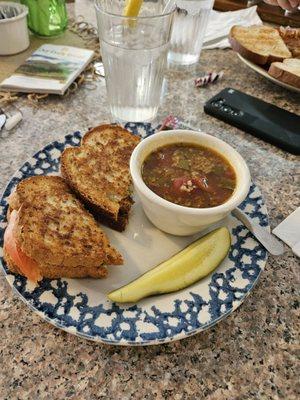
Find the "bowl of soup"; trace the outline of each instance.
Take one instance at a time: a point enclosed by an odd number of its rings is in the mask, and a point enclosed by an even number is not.
[[[227,143],[213,136],[200,132],[185,130],[175,130],[156,133],[140,142],[133,152],[130,161],[130,170],[134,185],[142,203],[143,208],[150,221],[161,230],[174,235],[190,235],[200,231],[224,218],[246,198],[250,185],[250,174],[246,163],[240,154]]]

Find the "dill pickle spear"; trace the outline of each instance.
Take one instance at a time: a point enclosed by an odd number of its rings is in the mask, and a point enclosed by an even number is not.
[[[194,242],[174,256],[158,265],[130,283],[108,294],[108,298],[112,301],[121,303],[136,302],[151,295],[168,293],[180,290],[189,286],[211,273],[221,262],[226,256],[229,250],[231,244],[230,233],[226,227],[220,227]]]

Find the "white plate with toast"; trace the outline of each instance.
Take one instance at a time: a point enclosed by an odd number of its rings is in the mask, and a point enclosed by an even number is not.
[[[247,66],[272,82],[286,89],[299,93],[300,91],[300,59],[298,58],[300,54],[300,29],[284,28],[282,27],[278,28],[262,25],[254,25],[247,27],[235,25],[231,29],[229,35],[229,41],[233,49]]]
[[[284,88],[297,93],[300,93],[300,89],[297,88],[279,80],[270,75],[267,70],[258,65],[257,65],[250,61],[245,58],[239,54],[237,53],[238,56],[240,60],[250,68],[256,72],[270,81]]]
[[[146,345],[163,343],[184,338],[209,328],[230,314],[239,307],[252,290],[266,264],[267,252],[240,221],[230,215],[223,223],[229,230],[232,244],[228,255],[213,273],[191,286],[174,293],[153,296],[135,303],[127,304],[112,303],[106,296],[109,292],[131,281],[162,261],[167,259],[196,239],[200,234],[188,237],[177,237],[162,232],[153,226],[145,216],[138,197],[134,197],[135,202],[130,213],[128,225],[123,233],[100,225],[112,244],[122,255],[124,260],[124,265],[109,266],[107,279],[77,278],[44,279],[35,284],[24,276],[10,270],[3,257],[3,240],[6,227],[9,197],[20,181],[31,176],[39,175],[59,175],[60,157],[65,148],[79,145],[82,136],[78,131],[44,147],[14,173],[0,200],[0,260],[8,282],[30,309],[55,326],[68,332],[84,338],[109,344],[122,345]],[[260,191],[253,183],[247,197],[239,207],[258,223],[268,229],[268,217]],[[127,124],[127,128],[136,134],[145,137],[156,132],[150,124]]]

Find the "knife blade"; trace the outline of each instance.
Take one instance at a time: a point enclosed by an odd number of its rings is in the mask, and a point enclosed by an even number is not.
[[[250,218],[247,214],[237,208],[232,211],[232,215],[239,219],[249,230],[255,237],[266,249],[270,254],[275,255],[280,255],[284,253],[284,247],[282,243],[273,235],[264,228],[259,225]]]

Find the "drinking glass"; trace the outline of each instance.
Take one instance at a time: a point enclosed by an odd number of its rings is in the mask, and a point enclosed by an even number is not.
[[[169,46],[174,11],[162,15],[163,3],[157,0],[144,2],[138,17],[128,17],[122,16],[126,1],[120,0],[96,0],[95,3],[100,43],[100,49],[104,66],[108,101],[112,116],[118,121],[130,121],[134,122],[150,121],[155,118],[159,106]]]
[[[213,6],[214,0],[176,0],[177,7],[175,11],[173,30],[171,38],[171,46],[168,58],[171,63],[183,65],[189,65],[198,62],[202,46],[210,12]]]

